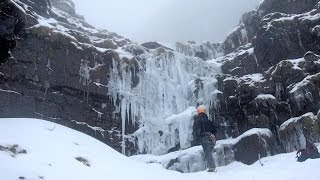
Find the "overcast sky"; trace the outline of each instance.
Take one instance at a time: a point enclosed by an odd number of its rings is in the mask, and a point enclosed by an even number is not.
[[[107,29],[110,31],[115,32],[132,40],[137,42],[156,41],[172,42],[194,40],[198,42],[207,41],[207,40],[216,42],[223,41],[226,35],[236,27],[242,14],[255,8],[261,0],[74,0],[78,14],[84,15],[87,21],[91,24],[97,27]]]

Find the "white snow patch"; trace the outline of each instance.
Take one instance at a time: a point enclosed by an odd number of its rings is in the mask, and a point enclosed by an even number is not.
[[[316,180],[320,179],[320,174],[316,173],[320,164],[320,159],[308,160],[302,163],[296,162],[295,153],[283,154],[272,157],[262,158],[261,160],[265,166],[261,166],[258,162],[250,166],[235,162],[227,166],[218,168],[218,172],[214,173],[200,172],[188,174],[182,174],[177,172],[165,170],[160,164],[146,164],[124,156],[114,150],[108,146],[86,135],[63,126],[45,121],[33,119],[0,119],[0,145],[7,145],[18,144],[21,148],[26,149],[27,153],[19,155],[15,158],[11,157],[8,153],[0,151],[0,163],[1,179],[6,180],[18,179],[20,177],[24,177],[27,179],[38,179],[42,177],[47,180],[68,180],[72,179],[81,180],[96,179],[94,180],[113,179],[129,179],[138,180],[145,179],[162,180],[166,179],[185,180],[192,180],[201,178],[203,180],[210,180],[214,179],[218,180],[233,179],[244,180],[251,179],[268,180],[272,179],[291,180],[298,180],[303,179]],[[77,157],[82,157],[88,160],[91,166],[89,167],[80,162],[75,159]],[[202,150],[198,147],[198,151]],[[52,131],[47,129],[53,129]]]
[[[232,138],[223,140],[217,141],[217,143],[216,147],[228,145],[233,145],[237,144],[240,140],[246,137],[256,134],[259,136],[271,137],[273,135],[271,131],[269,129],[265,128],[254,128],[247,131],[241,135],[236,138]]]
[[[258,73],[254,74],[250,74],[240,77],[239,79],[243,81],[251,82],[255,83],[256,82],[265,82],[266,80],[262,74],[261,73]]]
[[[280,130],[284,130],[289,124],[297,122],[298,120],[304,117],[312,117],[310,118],[314,119],[316,118],[314,114],[312,112],[308,112],[310,113],[307,113],[299,117],[290,118],[290,119],[286,121],[282,124],[281,123]]]
[[[316,76],[320,75],[320,73],[318,73],[314,75],[310,75],[305,78],[301,81],[295,84],[290,91],[290,93],[294,93],[296,92],[302,87],[308,84],[308,83],[312,83],[309,81]]]
[[[286,60],[290,62],[294,65],[293,69],[297,69],[301,70],[302,69],[298,66],[299,64],[300,63],[306,60],[304,58],[300,58],[298,59]]]
[[[16,3],[16,1],[22,3],[20,1],[16,0],[9,0],[17,7],[25,14],[26,14],[26,13],[25,9],[20,6],[20,5]]]
[[[15,91],[9,90],[0,89],[1,92],[12,93],[19,95],[20,95],[22,94]]]
[[[274,99],[275,100],[276,99],[273,95],[269,94],[260,94],[254,99]]]

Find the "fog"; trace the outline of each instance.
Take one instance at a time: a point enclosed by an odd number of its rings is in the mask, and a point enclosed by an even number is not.
[[[211,41],[218,42],[223,40],[229,32],[233,30],[239,22],[241,15],[247,11],[255,9],[261,0],[89,0],[74,0],[78,14],[84,15],[87,21],[98,28],[108,29],[110,31],[115,32],[132,40],[137,42],[156,41],[162,41],[169,42],[193,40],[198,42],[207,41]]]

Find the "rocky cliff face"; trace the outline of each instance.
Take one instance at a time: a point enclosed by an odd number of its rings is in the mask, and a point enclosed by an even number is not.
[[[258,155],[265,156],[285,151],[292,151],[296,148],[303,148],[307,141],[319,142],[320,76],[320,38],[320,3],[316,0],[304,0],[288,1],[264,0],[256,10],[244,14],[239,25],[226,39],[223,43],[211,43],[197,44],[193,42],[170,44],[151,42],[139,45],[114,33],[96,29],[84,21],[83,17],[76,14],[72,0],[4,0],[0,5],[0,117],[25,117],[46,119],[68,126],[86,133],[106,143],[112,147],[126,154],[146,153],[161,154],[187,148],[193,145],[192,130],[192,117],[196,104],[203,104],[210,109],[209,114],[219,128],[218,139],[243,137],[232,143],[219,142],[224,146],[217,146],[220,159],[217,165],[224,165],[236,160],[249,164],[258,159]],[[166,167],[177,170],[180,162],[191,163],[192,155],[191,160],[183,158]],[[249,135],[244,133],[253,128],[264,128],[262,136],[259,129]],[[204,159],[196,152],[195,159]],[[195,169],[200,170],[204,168],[203,164]]]
[[[108,75],[112,64],[112,59],[120,60],[119,54],[112,50],[127,44],[129,40],[107,31],[99,31],[90,26],[79,16],[75,14],[74,5],[71,1],[63,1],[57,0],[49,1],[45,0],[35,1],[15,1],[5,0],[1,5],[1,46],[5,46],[1,48],[0,87],[0,117],[31,117],[42,118],[57,122],[87,133],[107,143],[116,149],[121,150],[120,144],[121,138],[121,123],[117,115],[113,113],[115,108],[107,92]]]
[[[320,16],[319,1],[279,1],[264,0],[256,10],[245,14],[242,18],[239,25],[227,38],[223,45],[225,54],[222,70],[225,74],[219,78],[219,88],[223,93],[219,98],[219,108],[214,109],[216,121],[222,124],[227,124],[227,131],[231,125],[232,132],[236,136],[247,130],[255,127],[268,128],[276,135],[279,147],[284,151],[290,151],[295,150],[287,144],[296,144],[295,149],[304,148],[306,139],[315,142],[319,141],[319,137],[309,136],[305,136],[300,133],[309,134],[312,132],[319,132],[308,126],[303,131],[296,128],[285,129],[291,126],[280,128],[281,124],[293,117],[298,117],[310,112],[316,114],[320,108],[319,99],[320,86],[318,82],[320,57],[316,54],[320,54],[319,47],[320,37],[318,32],[320,20]],[[298,137],[284,138],[278,134],[281,128],[282,135],[284,131],[290,134],[301,134],[300,139]]]

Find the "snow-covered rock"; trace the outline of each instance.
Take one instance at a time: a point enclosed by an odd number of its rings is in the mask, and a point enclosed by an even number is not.
[[[320,107],[319,101],[320,99],[319,91],[320,89],[320,73],[318,73],[314,75],[310,75],[306,77],[301,81],[288,87],[290,98],[291,107],[292,106],[298,111],[294,114],[301,112],[312,112],[316,113],[316,112]]]
[[[319,121],[317,121],[317,117],[312,113],[308,113],[298,117],[292,118],[282,124],[279,131],[280,139],[287,153],[288,152],[292,152],[297,150],[306,148],[306,145],[307,141],[312,142],[319,142],[320,138],[320,130]]]

